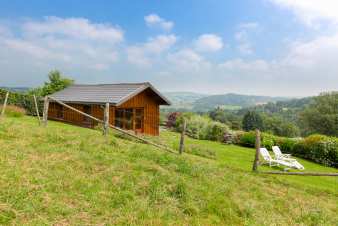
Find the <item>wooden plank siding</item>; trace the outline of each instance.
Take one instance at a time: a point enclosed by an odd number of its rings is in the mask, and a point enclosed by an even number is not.
[[[109,120],[110,124],[115,125],[115,109],[124,108],[144,108],[143,129],[143,133],[150,135],[159,135],[159,105],[156,99],[153,98],[153,95],[150,91],[146,90],[133,97],[118,107],[114,106],[110,106],[110,118]],[[48,118],[51,119],[61,121],[91,128],[96,127],[97,123],[90,120],[86,120],[91,123],[84,123],[84,116],[76,112],[66,108],[63,108],[63,118],[58,118],[58,110],[61,106],[55,102],[51,102],[49,107]],[[95,117],[99,119],[103,120],[104,112],[103,105],[93,104],[73,104],[69,103],[69,105],[81,111],[84,111],[84,105],[91,105],[91,110],[90,114]]]

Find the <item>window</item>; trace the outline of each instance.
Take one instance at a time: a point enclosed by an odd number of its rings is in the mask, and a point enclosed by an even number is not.
[[[125,109],[124,122],[124,129],[128,130],[132,130],[133,128],[134,115],[133,114],[133,109]]]
[[[84,105],[83,108],[83,112],[87,114],[91,115],[91,106],[89,105]],[[88,117],[83,115],[83,121],[89,123],[91,123],[91,119]]]
[[[142,130],[143,126],[143,121],[144,113],[143,108],[117,108],[119,109],[115,109],[115,126],[123,129],[130,130]]]
[[[135,109],[135,129],[137,130],[141,130],[143,127],[143,121],[144,113],[143,108],[138,108],[140,109]]]
[[[116,109],[115,112],[115,126],[121,128],[123,128],[123,119],[124,109]]]
[[[63,111],[63,106],[58,104],[55,105],[56,111],[56,117],[60,119],[63,119],[64,116]]]

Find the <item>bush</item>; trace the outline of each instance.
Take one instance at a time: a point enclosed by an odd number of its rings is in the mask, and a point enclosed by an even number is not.
[[[222,142],[224,138],[224,134],[229,130],[227,126],[227,125],[224,124],[219,122],[213,121],[207,116],[203,116],[191,113],[183,113],[177,118],[175,127],[177,131],[181,131],[183,124],[184,120],[186,120],[187,125],[186,130],[186,134],[191,137],[196,139],[207,140],[211,140],[218,141]]]
[[[291,153],[294,148],[294,147],[297,143],[298,142],[300,141],[295,138],[291,138],[277,137],[276,140],[276,145],[280,147],[283,152],[287,153]]]
[[[255,142],[256,138],[255,133],[254,131],[249,131],[251,132],[244,132],[240,134],[238,138],[238,143],[236,143],[242,146],[249,147],[255,147]]]
[[[225,124],[218,122],[212,121],[208,124],[207,128],[208,132],[207,135],[207,139],[210,140],[222,142],[224,141],[224,136],[229,130],[229,129]]]
[[[25,109],[26,114],[31,115],[36,115],[36,112],[33,97],[31,94],[22,93],[18,93],[10,92],[8,100],[8,105],[14,105]],[[0,103],[3,103],[7,92],[6,90],[0,89]],[[38,96],[37,98],[39,99],[37,101],[40,112],[42,112],[43,106],[43,101],[40,100]]]
[[[169,113],[167,116],[166,127],[169,128],[175,127],[177,118],[182,114],[179,112],[171,112],[173,113]]]
[[[255,131],[251,131],[249,132],[245,132],[239,133],[235,136],[234,141],[235,144],[238,144],[242,146],[249,147],[255,147],[256,137]],[[270,134],[266,133],[262,133],[261,136],[261,146],[271,150],[272,146],[276,145],[275,144],[276,137]]]
[[[262,133],[261,136],[261,146],[267,148],[269,150],[273,149],[272,148],[276,143],[276,137],[273,135],[266,133]]]
[[[8,105],[5,110],[5,115],[11,117],[23,117],[26,113],[25,109],[21,108],[17,106],[12,105]],[[1,108],[2,110],[2,105]]]
[[[330,137],[322,135],[312,135],[307,137],[295,144],[291,152],[293,155],[308,159],[328,166],[338,167],[338,139],[334,137]]]

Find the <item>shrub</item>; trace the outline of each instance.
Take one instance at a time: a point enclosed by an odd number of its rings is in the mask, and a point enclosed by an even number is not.
[[[273,135],[266,133],[262,133],[261,136],[261,146],[267,148],[269,150],[273,149],[272,148],[272,146],[274,146],[276,142],[276,137]]]
[[[295,138],[290,138],[278,137],[276,138],[276,142],[275,144],[280,147],[283,152],[287,153],[291,153],[294,148],[294,147],[297,143],[298,142],[300,141]]]
[[[292,150],[292,154],[296,156],[302,157],[328,166],[338,167],[338,138],[330,137],[322,135],[312,135],[308,137],[295,144]]]
[[[5,110],[5,115],[11,117],[23,117],[26,113],[25,109],[22,108],[17,106],[12,105],[8,105]],[[2,110],[2,105],[1,108]]]
[[[223,142],[224,140],[224,136],[229,130],[229,128],[224,124],[219,122],[211,121],[207,126],[208,133],[207,134],[207,139],[210,140],[218,141]]]
[[[249,131],[251,132],[245,132],[241,133],[239,139],[238,144],[243,146],[250,147],[255,147],[255,138],[256,140],[255,132],[253,131]]]
[[[167,128],[171,128],[175,126],[176,124],[176,122],[177,118],[182,114],[179,112],[171,112],[173,113],[169,113],[167,116],[167,120],[166,125]]]

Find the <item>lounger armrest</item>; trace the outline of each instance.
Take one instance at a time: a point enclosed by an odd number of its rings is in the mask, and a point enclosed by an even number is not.
[[[287,158],[291,157],[291,154],[282,154],[284,158],[285,157]]]

